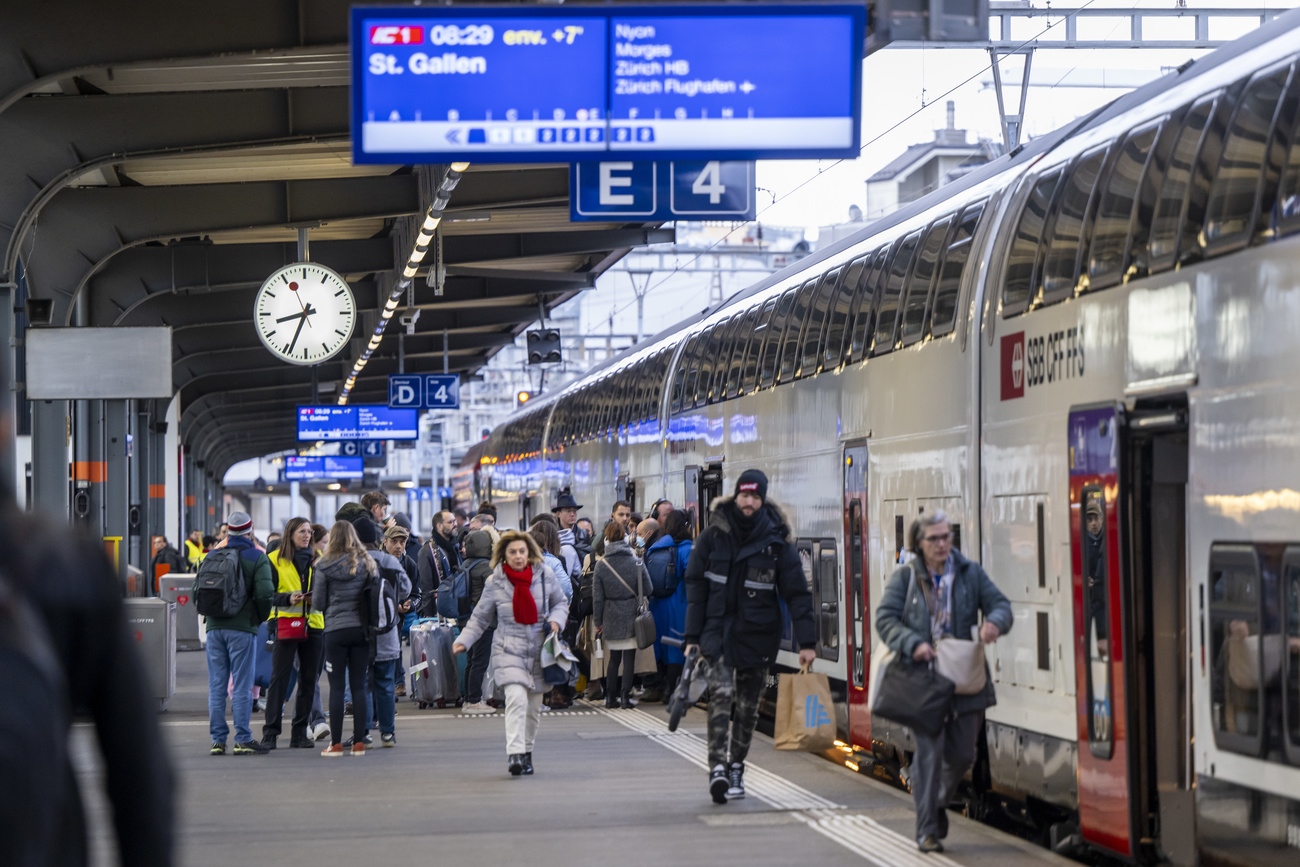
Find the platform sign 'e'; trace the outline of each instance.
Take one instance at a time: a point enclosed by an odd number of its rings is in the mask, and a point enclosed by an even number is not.
[[[388,407],[393,408],[422,408],[422,396],[423,378],[419,375],[389,375],[389,394]]]
[[[704,4],[517,6],[353,6],[350,31],[353,159],[357,164],[573,162],[618,157],[645,160],[851,158],[858,156],[866,3]]]
[[[454,374],[445,374],[441,375],[431,374],[425,376],[425,409],[459,409],[459,376]]]
[[[647,221],[670,221],[684,219],[748,220],[755,218],[755,164],[751,161],[698,160],[649,162],[615,161],[574,163],[570,170],[571,221],[606,221],[612,219],[633,219]]]

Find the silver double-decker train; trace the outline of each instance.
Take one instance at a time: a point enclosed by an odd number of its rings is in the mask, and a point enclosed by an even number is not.
[[[625,353],[556,393],[537,400],[493,432],[474,471],[474,487],[501,508],[500,525],[524,525],[567,487],[599,525],[616,498],[643,508],[662,495],[707,521],[708,503],[748,467],[762,468],[793,526],[819,617],[818,662],[840,691],[842,736],[856,764],[906,765],[910,733],[868,713],[874,604],[904,551],[906,528],[922,509],[945,509],[963,552],[981,561],[1013,603],[1017,623],[990,651],[997,694],[968,791],[971,812],[1003,811],[1043,827],[1045,836],[1138,862],[1300,864],[1300,215],[1300,11],[1292,11],[1239,40],[1007,156]]]

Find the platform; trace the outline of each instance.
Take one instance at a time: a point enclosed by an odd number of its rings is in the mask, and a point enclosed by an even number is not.
[[[693,708],[677,733],[668,733],[664,706],[615,711],[582,702],[567,710],[544,713],[535,752],[534,777],[507,776],[502,716],[467,716],[454,709],[419,711],[409,700],[398,701],[397,748],[369,750],[363,758],[322,759],[316,750],[280,749],[265,757],[210,756],[206,717],[206,673],[203,653],[183,653],[178,656],[178,691],[161,725],[180,783],[179,864],[191,867],[255,862],[280,865],[334,865],[383,862],[400,864],[435,858],[441,863],[492,865],[517,861],[523,852],[529,865],[620,864],[636,865],[811,864],[868,864],[880,867],[1001,867],[1073,863],[1018,839],[960,817],[953,817],[945,855],[921,855],[912,842],[913,813],[908,795],[814,755],[775,751],[769,738],[757,733],[746,776],[747,798],[718,807],[706,793],[704,713]],[[113,865],[101,796],[88,797],[98,867]],[[79,725],[76,741],[82,780],[95,785],[91,730]]]

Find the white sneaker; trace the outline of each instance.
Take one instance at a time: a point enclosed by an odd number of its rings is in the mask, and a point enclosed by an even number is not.
[[[310,729],[310,734],[313,740],[320,740],[328,737],[330,733],[330,729],[328,723],[318,723]]]
[[[461,710],[463,714],[479,715],[486,714],[494,714],[496,709],[484,702],[480,701],[479,703],[469,704],[464,705]]]

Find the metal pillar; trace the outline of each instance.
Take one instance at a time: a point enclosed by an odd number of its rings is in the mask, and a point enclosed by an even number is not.
[[[1030,47],[1022,47],[1012,51],[1005,51],[995,48],[989,48],[995,90],[999,112],[1001,118],[1005,145],[1008,152],[1019,145],[1022,135],[1033,53],[1034,49]],[[1000,63],[1003,58],[1018,54],[1024,56],[1024,62],[1019,101],[1018,114],[1008,114],[1005,105]]]
[[[69,495],[69,406],[67,400],[39,400],[32,402],[32,507],[43,511],[59,520],[67,520],[70,508]]]
[[[14,382],[15,372],[14,343],[14,326],[15,320],[14,301],[17,289],[15,284],[0,286],[0,350],[5,354],[0,369],[4,372],[0,382],[0,418],[6,420],[10,427],[7,433],[0,435],[0,491],[8,492],[12,496],[17,489],[19,475],[17,470],[15,441],[16,423]]]
[[[120,399],[102,401],[103,411],[104,455],[105,470],[102,488],[103,516],[103,535],[106,551],[111,554],[115,549],[117,554],[114,565],[118,574],[120,585],[128,596],[138,595],[141,589],[128,584],[127,566],[130,544],[129,511],[130,501],[130,469],[127,451],[127,435],[129,431],[129,401]]]
[[[77,451],[74,466],[75,489],[72,515],[83,522],[89,533],[98,538],[105,535],[105,499],[104,486],[106,470],[104,411],[105,400],[78,400],[74,423]]]

